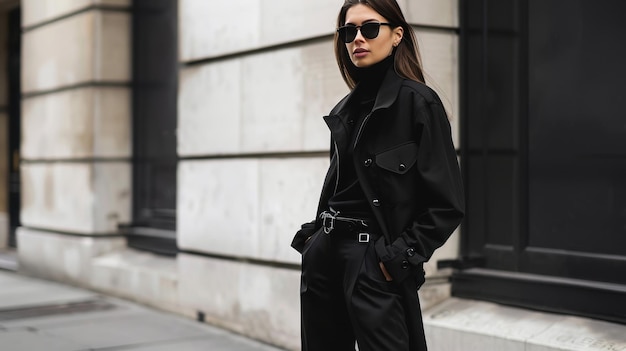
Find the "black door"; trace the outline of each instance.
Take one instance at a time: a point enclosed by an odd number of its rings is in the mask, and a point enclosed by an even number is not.
[[[622,43],[626,28],[622,17],[626,10],[626,2],[619,0],[462,0],[463,97],[464,115],[464,168],[468,200],[468,219],[464,226],[463,254],[477,266],[458,272],[453,278],[453,295],[626,322],[626,231],[626,115],[624,111],[623,85],[626,80],[626,47]]]
[[[19,7],[10,11],[8,15],[8,94],[8,143],[9,141],[8,190],[9,228],[9,246],[16,247],[16,231],[20,224],[19,214],[20,208],[20,139],[21,93],[20,77],[21,63],[21,12]]]

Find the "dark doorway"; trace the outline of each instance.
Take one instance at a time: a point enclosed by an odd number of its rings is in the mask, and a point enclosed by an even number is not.
[[[176,240],[176,189],[177,153],[176,149],[178,60],[177,53],[177,1],[167,0],[133,0],[133,173],[133,224],[127,231],[129,245],[135,248],[173,256],[177,253]]]
[[[21,132],[20,128],[21,112],[21,86],[20,82],[21,62],[21,11],[19,7],[9,11],[8,16],[8,108],[8,140],[9,144],[8,171],[8,199],[9,221],[9,247],[16,247],[16,231],[20,224],[20,140]]]
[[[626,133],[622,83],[626,80],[626,49],[620,40],[626,33],[626,23],[621,18],[626,9],[626,3],[619,0],[594,1],[590,0],[467,0],[461,2],[462,12],[464,169],[468,199],[468,218],[463,228],[463,253],[476,267],[459,271],[453,278],[453,295],[483,299],[533,308],[626,322],[626,275],[618,273],[626,271]]]

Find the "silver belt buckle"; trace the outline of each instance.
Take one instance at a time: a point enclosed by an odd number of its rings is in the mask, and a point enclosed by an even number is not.
[[[368,243],[370,240],[370,234],[368,233],[359,233],[358,238],[358,242],[361,243]]]
[[[335,217],[332,215],[326,212],[325,211],[322,215],[322,224],[323,230],[325,234],[330,234],[330,232],[334,229],[334,225]],[[325,225],[327,224],[327,220],[331,220],[329,226]]]

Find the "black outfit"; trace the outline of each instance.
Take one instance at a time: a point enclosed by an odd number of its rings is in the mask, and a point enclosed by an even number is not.
[[[423,265],[459,224],[464,214],[464,199],[459,169],[446,113],[436,93],[423,84],[399,77],[392,67],[392,56],[368,69],[355,89],[337,104],[325,119],[332,136],[331,162],[324,184],[315,221],[304,224],[294,237],[292,246],[302,254],[301,306],[302,310],[302,351],[354,350],[354,341],[358,342],[360,351],[424,351],[426,346],[417,291],[424,281]],[[365,225],[329,220],[329,214],[364,220]],[[378,262],[383,262],[393,281],[387,283]]]
[[[358,88],[354,92],[354,103],[350,107],[348,120],[338,124],[334,139],[339,156],[339,168],[341,172],[338,177],[337,188],[334,195],[328,201],[329,207],[347,216],[371,218],[373,216],[366,197],[357,178],[356,172],[352,157],[353,157],[352,146],[355,142],[356,136],[363,121],[373,108],[376,95],[385,74],[393,63],[393,57],[391,56],[381,62],[372,66],[361,70],[361,75],[365,78],[360,81]]]

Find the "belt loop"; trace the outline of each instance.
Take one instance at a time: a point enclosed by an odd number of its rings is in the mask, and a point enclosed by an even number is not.
[[[358,242],[361,243],[368,243],[370,240],[370,234],[368,233],[359,233],[358,238]]]

